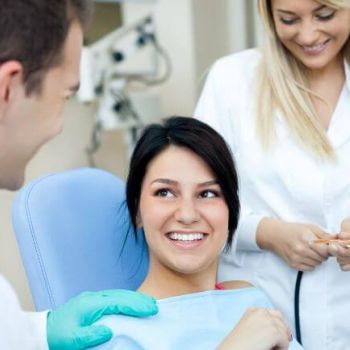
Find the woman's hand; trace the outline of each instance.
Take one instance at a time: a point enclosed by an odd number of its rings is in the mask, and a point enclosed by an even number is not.
[[[275,219],[265,218],[258,224],[257,235],[257,243],[261,249],[271,250],[282,258],[288,265],[297,270],[304,271],[312,271],[316,266],[320,265],[323,261],[327,260],[330,255],[327,246],[320,244],[311,243],[316,239],[327,239],[332,237],[315,225],[298,223],[290,223]]]
[[[345,232],[350,233],[350,218],[346,218],[348,219],[344,219],[341,224],[341,232]]]
[[[341,243],[337,244],[330,244],[329,247],[329,253],[334,256],[335,256],[340,267],[343,271],[350,271],[350,247],[343,246]],[[343,220],[341,224],[341,231],[337,236],[338,239],[343,240],[350,240],[350,218],[346,218],[348,219]]]
[[[245,313],[236,326],[220,345],[216,350],[231,350],[235,349],[244,350],[287,350],[292,339],[292,334],[290,329],[280,312],[276,310],[270,310],[262,308],[250,308]]]

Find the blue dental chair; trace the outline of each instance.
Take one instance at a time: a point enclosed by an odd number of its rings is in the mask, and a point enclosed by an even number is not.
[[[13,223],[19,247],[31,290],[36,310],[54,309],[81,292],[117,288],[136,289],[142,282],[148,270],[148,255],[146,246],[142,235],[135,241],[125,202],[125,187],[123,182],[111,174],[97,169],[84,168],[45,176],[30,183],[19,192],[13,206]]]

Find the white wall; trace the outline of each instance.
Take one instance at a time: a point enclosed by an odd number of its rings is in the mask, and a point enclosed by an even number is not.
[[[216,1],[208,0],[193,0],[193,19],[194,27],[193,25],[195,64],[195,80],[197,96],[205,81],[206,74],[216,59],[231,52],[231,36],[229,23],[230,23],[228,14],[231,9],[229,0],[220,0]]]
[[[227,13],[228,17],[228,23],[230,35],[230,48],[231,52],[237,52],[249,48],[257,46],[261,41],[261,29],[259,24],[257,0],[228,0],[228,7],[229,9]]]
[[[195,66],[195,57],[193,27],[193,13],[192,0],[159,0],[154,4],[145,4],[129,3],[123,5],[123,15],[126,24],[134,21],[149,13],[153,13],[155,19],[159,43],[165,48],[172,60],[172,75],[170,80],[161,86],[152,90],[159,93],[163,109],[163,116],[167,116],[175,114],[184,115],[191,115],[196,98],[196,91],[194,83],[196,71]]]
[[[254,46],[258,43],[259,28],[257,22],[257,0],[159,0],[150,4],[128,3],[123,5],[123,16],[126,23],[134,21],[149,13],[154,13],[156,22],[159,41],[167,50],[172,58],[173,70],[171,80],[155,90],[160,93],[164,115],[180,114],[191,115],[203,83],[205,75],[212,64],[216,59],[232,52],[236,52]]]

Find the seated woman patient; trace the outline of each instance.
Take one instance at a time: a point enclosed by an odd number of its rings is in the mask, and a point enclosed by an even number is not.
[[[162,350],[171,349],[238,349],[243,350],[302,349],[292,338],[290,330],[281,314],[272,308],[271,304],[260,290],[244,282],[230,282],[225,286],[216,284],[218,257],[224,248],[229,250],[237,224],[239,212],[238,183],[233,160],[229,150],[221,136],[209,126],[195,119],[183,117],[171,117],[162,124],[149,125],[144,131],[133,152],[127,184],[127,204],[136,235],[142,227],[149,250],[149,273],[138,290],[158,299],[159,313],[146,319],[138,319],[125,316],[109,316],[100,321],[113,329],[114,339],[99,349],[158,349]]]

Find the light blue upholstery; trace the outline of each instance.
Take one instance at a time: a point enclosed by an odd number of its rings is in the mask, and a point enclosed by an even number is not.
[[[131,228],[125,202],[125,187],[123,182],[111,174],[101,170],[85,168],[46,176],[32,182],[19,192],[13,205],[13,222],[19,247],[31,289],[34,302],[37,310],[54,309],[72,297],[85,290],[94,291],[103,289],[120,288],[136,289],[143,280],[148,268],[148,256],[143,237],[136,242]]]

